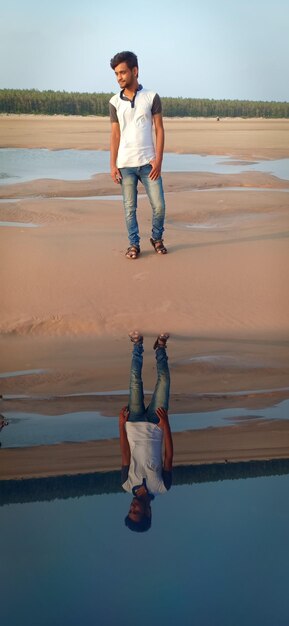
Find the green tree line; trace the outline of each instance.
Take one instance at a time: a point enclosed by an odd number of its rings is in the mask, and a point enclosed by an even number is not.
[[[108,103],[113,93],[83,93],[47,90],[49,91],[6,89],[1,89],[0,94],[0,113],[13,114],[77,115],[84,116],[92,115],[97,116],[108,116]],[[205,99],[174,97],[162,97],[163,113],[167,117],[240,117],[289,118],[289,103],[276,101],[224,100]]]
[[[6,480],[0,481],[0,507],[7,504],[42,501],[46,501],[101,494],[108,494],[122,492],[120,471],[112,471],[108,472],[99,472],[88,474],[68,475],[43,478],[15,480]],[[213,463],[202,465],[196,465],[178,466],[173,468],[173,485],[186,485],[258,477],[264,476],[289,475],[289,459],[274,459],[269,461],[264,460],[226,463]]]

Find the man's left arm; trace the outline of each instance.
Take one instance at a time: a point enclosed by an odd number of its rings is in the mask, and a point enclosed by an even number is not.
[[[163,430],[164,436],[164,456],[162,472],[162,476],[165,488],[168,490],[171,488],[172,482],[172,476],[173,454],[173,443],[171,431],[167,411],[163,408],[158,408],[156,411],[159,421],[158,426]]]
[[[156,157],[151,161],[152,169],[149,175],[151,180],[156,180],[160,177],[163,157],[165,135],[164,130],[162,114],[158,113],[153,115],[153,119],[155,131],[156,141]]]
[[[159,408],[156,410],[156,414],[159,419],[158,427],[163,430],[164,436],[164,456],[163,469],[166,471],[171,471],[173,462],[173,442],[172,437],[171,430],[168,417],[168,412],[163,408]]]

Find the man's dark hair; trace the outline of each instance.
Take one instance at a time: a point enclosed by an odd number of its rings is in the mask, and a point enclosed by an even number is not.
[[[125,521],[125,525],[131,530],[137,532],[144,532],[148,530],[151,526],[151,517],[148,517],[144,516],[139,523],[132,520],[129,516],[126,516]]]
[[[110,64],[111,68],[114,69],[118,65],[125,62],[129,68],[129,69],[133,69],[135,67],[139,68],[138,67],[138,61],[137,57],[133,52],[129,51],[125,51],[118,53],[111,59]]]

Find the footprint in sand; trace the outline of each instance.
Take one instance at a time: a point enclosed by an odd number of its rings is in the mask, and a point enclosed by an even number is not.
[[[135,279],[133,280],[145,280],[147,278],[148,274],[148,272],[141,272],[136,274],[135,274],[133,278]]]

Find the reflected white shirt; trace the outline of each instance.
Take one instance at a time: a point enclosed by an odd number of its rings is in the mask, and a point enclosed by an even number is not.
[[[128,472],[128,478],[122,486],[126,491],[131,492],[134,487],[141,484],[145,478],[147,488],[149,493],[154,495],[167,492],[167,490],[164,484],[162,473],[163,467],[162,454],[163,432],[157,425],[147,422],[128,422],[126,424],[126,429],[131,455],[130,464]]]

